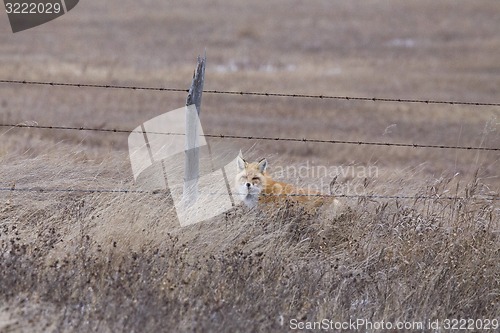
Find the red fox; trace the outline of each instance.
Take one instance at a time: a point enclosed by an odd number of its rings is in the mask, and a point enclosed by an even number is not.
[[[235,181],[237,193],[246,206],[251,207],[255,207],[258,203],[267,204],[276,204],[282,202],[287,199],[305,206],[306,210],[315,210],[320,207],[325,205],[332,206],[336,211],[340,206],[340,201],[331,196],[326,196],[319,192],[296,187],[290,184],[273,180],[266,171],[268,163],[265,158],[257,162],[249,163],[244,160],[241,154],[237,157],[237,173]]]

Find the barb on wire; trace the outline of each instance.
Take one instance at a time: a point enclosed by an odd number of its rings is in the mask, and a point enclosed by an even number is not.
[[[337,194],[265,194],[265,196],[276,196],[284,198],[289,197],[328,197],[354,199],[395,199],[418,200],[464,200],[468,199],[477,200],[496,201],[500,199],[498,196],[465,197],[440,196],[436,195],[432,196],[428,195],[417,195],[413,196],[409,195],[383,195],[373,194],[359,195]],[[67,188],[48,188],[44,187],[22,188],[13,186],[9,187],[0,187],[0,192],[28,192],[43,194],[48,194],[57,192],[68,193],[84,193],[88,194],[97,193],[126,194],[147,194],[152,195],[165,194],[166,190],[156,190],[150,191],[144,190],[122,189],[109,189],[105,188],[101,189],[89,189]],[[214,192],[210,195],[228,195],[224,192]],[[236,195],[237,193],[232,193]]]
[[[442,104],[455,105],[490,106],[499,107],[500,103],[496,102],[489,103],[483,102],[451,101],[424,99],[412,99],[390,98],[368,97],[337,96],[327,95],[305,94],[299,93],[295,94],[287,93],[261,92],[230,91],[216,90],[204,90],[204,93],[215,94],[260,96],[267,97],[282,97],[301,98],[324,99],[331,99],[353,101],[389,102],[398,103]],[[156,87],[136,86],[104,84],[72,83],[62,82],[31,81],[25,80],[11,80],[1,79],[0,83],[11,84],[38,85],[67,87],[88,88],[116,89],[139,90],[154,91],[177,92],[188,92],[189,89]]]
[[[261,140],[268,141],[308,142],[313,143],[338,144],[385,146],[420,148],[445,149],[469,150],[492,151],[500,151],[500,148],[486,147],[462,146],[436,145],[401,143],[372,142],[362,141],[331,140],[300,138],[263,137],[257,136],[244,136],[225,134],[204,134],[203,136],[208,138],[231,139]],[[135,133],[138,131],[133,131],[121,129],[101,128],[80,127],[60,126],[35,125],[25,124],[0,124],[0,127],[21,128],[33,128],[40,129],[63,130],[90,131],[100,132],[123,133]],[[170,136],[186,135],[181,133],[165,132],[145,132],[145,134],[172,135]]]

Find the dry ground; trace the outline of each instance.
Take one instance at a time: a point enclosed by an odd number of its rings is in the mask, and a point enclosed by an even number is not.
[[[335,190],[338,194],[426,195],[432,200],[344,199],[349,209],[337,217],[326,214],[311,216],[289,203],[270,215],[237,207],[224,215],[191,227],[179,228],[168,193],[138,194],[51,192],[0,192],[0,332],[226,331],[288,331],[290,319],[308,320],[361,318],[376,321],[423,321],[450,318],[492,318],[500,314],[500,225],[498,201],[484,200],[499,193],[499,152],[486,151],[232,140],[230,149],[242,148],[250,159],[267,156],[274,171],[283,166],[307,167],[376,167],[377,174],[339,176]],[[31,80],[187,88],[197,55],[207,49],[206,89],[464,101],[498,103],[500,94],[500,3],[496,1],[289,1],[106,1],[87,0],[56,21],[18,34],[11,34],[6,15],[0,15],[0,79]],[[500,147],[499,107],[373,102],[204,94],[201,119],[206,133],[441,145]],[[0,132],[0,188],[134,189],[127,151],[127,134],[1,127]],[[18,85],[1,83],[0,88],[0,123],[132,129],[147,120],[183,105],[186,93]],[[290,181],[306,184],[332,181],[313,177],[285,177]],[[227,140],[212,140],[216,156],[226,149]],[[461,200],[440,200],[441,196],[461,196]]]

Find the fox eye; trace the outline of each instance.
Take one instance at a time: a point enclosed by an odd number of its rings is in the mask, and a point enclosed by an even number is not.
[[[257,177],[255,177],[251,179],[253,180],[251,181],[255,182],[259,182],[261,180]]]

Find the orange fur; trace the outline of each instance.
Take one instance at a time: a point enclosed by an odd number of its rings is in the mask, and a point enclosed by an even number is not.
[[[277,204],[282,203],[286,200],[299,203],[309,210],[315,210],[324,205],[341,205],[338,200],[330,196],[321,196],[320,192],[297,187],[287,183],[276,181],[266,172],[267,164],[267,160],[263,158],[260,162],[247,163],[240,154],[237,161],[238,173],[235,180],[237,193],[247,206],[252,207],[258,204]]]

